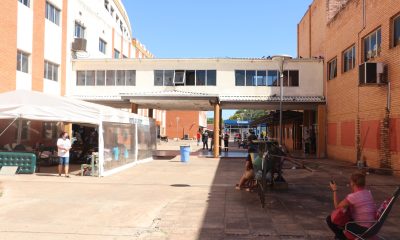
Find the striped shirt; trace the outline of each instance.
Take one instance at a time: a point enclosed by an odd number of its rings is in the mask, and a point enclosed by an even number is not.
[[[371,221],[375,221],[376,210],[376,206],[373,199],[371,192],[368,190],[364,189],[347,195],[346,199],[350,204],[350,210],[352,217],[355,222]],[[360,226],[369,227],[373,224],[371,223],[359,223]]]

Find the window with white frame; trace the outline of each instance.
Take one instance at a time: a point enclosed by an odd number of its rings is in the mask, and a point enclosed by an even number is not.
[[[114,58],[116,59],[120,58],[120,52],[118,50],[114,49]]]
[[[134,70],[78,70],[76,73],[76,85],[79,86],[136,86],[136,71]]]
[[[57,64],[55,64],[45,60],[44,63],[44,78],[55,81],[59,81],[58,80],[59,73],[58,75],[59,68],[59,65]]]
[[[154,70],[154,86],[178,86],[176,85],[185,86],[216,86],[216,70]]]
[[[106,54],[106,48],[107,44],[103,39],[99,38],[99,51],[103,53],[104,54]]]
[[[30,7],[30,0],[18,0],[18,1],[28,7]]]
[[[17,53],[17,70],[23,72],[28,73],[29,71],[29,54],[18,50]]]
[[[379,56],[381,48],[381,29],[379,28],[365,37],[364,38],[363,42],[364,46],[364,61],[367,61],[372,58]]]
[[[393,45],[394,47],[400,45],[400,13],[398,16],[393,19]]]
[[[85,36],[85,27],[81,24],[83,23],[75,22],[75,26],[74,35],[75,38],[84,38]]]
[[[355,49],[355,45],[352,46],[343,52],[343,72],[345,72],[349,71],[355,67],[356,61]]]
[[[327,63],[328,69],[328,80],[330,80],[336,78],[337,74],[337,59],[336,57]]]
[[[60,25],[60,10],[50,3],[48,2],[46,2],[45,17],[52,22],[58,25]]]
[[[280,86],[279,83],[280,79],[279,78],[279,72],[276,70],[235,70],[235,86]],[[295,87],[299,87],[299,70],[285,70],[284,73],[284,81],[283,86]]]

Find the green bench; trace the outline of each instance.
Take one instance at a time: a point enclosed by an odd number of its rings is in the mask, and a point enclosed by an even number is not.
[[[32,174],[35,172],[36,164],[36,156],[34,153],[16,152],[0,152],[0,168],[4,166],[18,166],[17,174]]]

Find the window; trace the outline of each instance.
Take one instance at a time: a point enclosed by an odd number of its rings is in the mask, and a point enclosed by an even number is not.
[[[348,49],[344,51],[343,56],[343,72],[346,72],[354,68],[356,63],[355,60],[355,47],[354,45]]]
[[[293,87],[298,87],[299,85],[299,71],[297,70],[289,70],[288,73],[288,86]]]
[[[393,46],[395,46],[400,45],[400,15],[398,15],[398,16],[394,18],[393,23]]]
[[[235,85],[238,86],[245,86],[245,71],[243,70],[236,70],[235,73]]]
[[[256,86],[256,71],[250,70],[246,70],[246,86]]]
[[[256,75],[257,82],[257,86],[266,86],[266,81],[267,77],[266,73],[268,72],[265,71],[257,71],[257,77]]]
[[[85,86],[85,71],[77,71],[77,80],[76,85],[79,86]]]
[[[195,71],[193,70],[187,70],[186,73],[186,79],[185,77],[186,85],[189,86],[194,86],[195,84]]]
[[[98,70],[100,71],[96,71],[96,85],[99,86],[104,86],[105,84],[105,77],[106,71],[102,70]]]
[[[47,19],[56,24],[59,25],[60,17],[60,10],[58,9],[50,3],[48,2],[46,2],[46,10],[45,15]]]
[[[99,38],[99,51],[103,53],[104,54],[106,54],[106,48],[107,44],[103,39]]]
[[[89,86],[94,86],[95,84],[95,71],[91,70],[90,71],[86,71],[86,82],[85,80],[86,84],[84,85]]]
[[[109,5],[109,1],[107,0],[105,0],[104,2],[104,6],[108,12],[109,9],[108,6]]]
[[[23,72],[28,73],[29,69],[29,54],[23,52],[18,50],[17,53],[17,70]]]
[[[18,0],[18,1],[28,7],[30,7],[30,0]]]
[[[207,78],[206,82],[208,86],[216,86],[216,70],[207,70]]]
[[[117,86],[124,86],[125,84],[125,71],[123,70],[117,70],[117,74],[116,83]]]
[[[114,58],[116,59],[120,58],[120,52],[118,50],[114,49]]]
[[[175,70],[175,76],[174,81],[175,85],[184,85],[185,79],[185,73],[184,75],[185,71],[183,70]]]
[[[115,86],[115,70],[107,70],[106,73],[106,85],[109,86]]]
[[[75,22],[75,28],[74,37],[77,38],[84,38],[85,36],[85,28],[81,23]]]
[[[274,70],[268,70],[267,75],[268,73],[267,78],[267,85],[270,86],[278,86],[279,79],[279,75],[278,71]]]
[[[174,84],[174,70],[165,70],[164,73],[164,86],[173,86]]]
[[[379,55],[381,48],[381,28],[377,29],[377,30],[365,37],[363,41],[364,45],[364,61],[368,61],[370,59],[379,56]]]
[[[337,59],[336,57],[327,63],[328,67],[328,80],[330,80],[336,78],[337,74]]]
[[[163,70],[154,70],[154,86],[163,86]]]
[[[44,61],[44,78],[55,81],[58,81],[58,73],[59,65],[52,63],[48,61]]]
[[[135,86],[136,84],[136,71],[134,70],[127,70],[125,74],[126,76],[126,86]]]
[[[114,12],[114,8],[111,6],[110,11],[110,13],[113,17]]]
[[[198,86],[202,86],[206,85],[206,71],[204,70],[197,70],[196,73],[196,85]]]

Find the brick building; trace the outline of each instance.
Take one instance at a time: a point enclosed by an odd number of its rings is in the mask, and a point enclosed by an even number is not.
[[[324,89],[327,102],[327,151],[328,157],[353,162],[364,160],[370,167],[382,167],[400,170],[400,33],[400,5],[398,0],[314,0],[298,25],[298,56],[304,58],[324,58]]]

